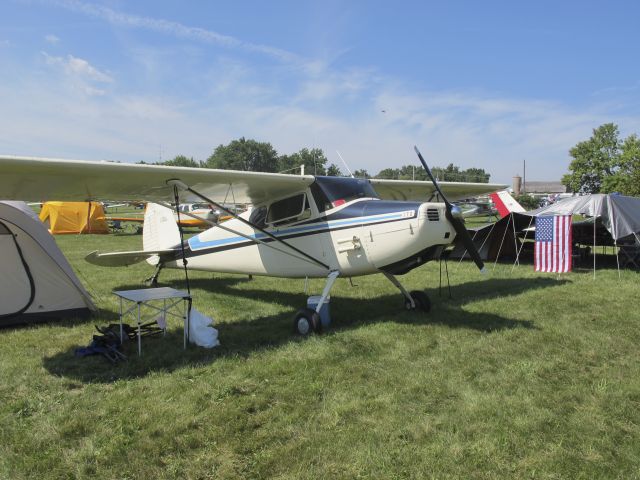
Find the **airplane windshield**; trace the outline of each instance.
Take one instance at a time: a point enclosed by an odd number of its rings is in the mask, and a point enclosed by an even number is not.
[[[368,179],[341,177],[327,177],[319,176],[311,186],[311,189],[319,211],[324,211],[341,205],[355,199],[362,198],[379,198],[373,187]]]

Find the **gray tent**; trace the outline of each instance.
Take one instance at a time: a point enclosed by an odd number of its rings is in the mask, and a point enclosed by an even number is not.
[[[526,228],[535,226],[535,217],[551,215],[583,215],[591,219],[583,222],[574,222],[573,226],[574,240],[585,245],[593,245],[594,263],[595,270],[595,245],[616,245],[619,249],[621,266],[640,268],[640,198],[630,197],[612,194],[594,194],[568,198],[551,205],[533,211],[518,213],[511,213],[494,224],[476,228],[469,231],[483,259],[490,260],[501,258],[515,257],[517,262],[522,247],[518,237]],[[461,243],[457,242],[451,255],[454,259],[468,254]]]
[[[600,218],[603,225],[617,243],[623,239],[640,241],[640,198],[630,197],[613,194],[593,194],[589,195],[568,198],[551,205],[526,213],[533,216],[554,215],[582,215],[590,217]]]
[[[537,216],[556,215],[581,215],[592,218],[592,234],[591,238],[593,246],[595,273],[595,246],[602,244],[615,245],[619,247],[618,261],[622,261],[622,266],[629,266],[635,268],[640,268],[640,198],[630,197],[614,194],[594,194],[569,198],[556,203],[527,213],[527,215]],[[599,227],[610,236],[610,243],[606,243],[606,239],[598,231]],[[578,227],[584,233],[586,225],[574,223],[574,233]],[[583,235],[585,245],[588,239]]]
[[[34,322],[57,318],[79,316],[85,315],[96,309],[89,295],[78,279],[53,238],[33,211],[23,202],[2,202],[0,204],[0,327],[17,324]]]

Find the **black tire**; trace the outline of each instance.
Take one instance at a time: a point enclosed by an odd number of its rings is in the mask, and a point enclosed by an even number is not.
[[[431,303],[429,298],[425,292],[421,291],[411,291],[410,294],[415,304],[415,311],[421,311],[426,313],[430,312],[431,307]],[[405,299],[405,308],[408,310],[412,310],[411,304],[408,299]]]
[[[314,310],[307,308],[303,308],[297,312],[294,318],[294,332],[302,336],[307,336],[311,333],[321,333],[322,329],[322,323],[319,314]]]

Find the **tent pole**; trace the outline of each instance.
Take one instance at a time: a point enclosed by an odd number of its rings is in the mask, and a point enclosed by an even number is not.
[[[497,253],[495,262],[494,263],[493,269],[494,271],[496,266],[500,255],[504,240],[509,229],[509,228],[513,215],[509,215],[508,223],[503,234],[498,253]]]
[[[87,220],[86,221],[87,229],[89,234],[92,233],[91,230],[91,212],[92,202],[88,202]]]
[[[518,252],[517,238],[516,233],[515,221],[515,217],[514,215],[512,225],[513,229],[514,247],[515,251]],[[517,257],[516,260],[517,262]]]
[[[596,215],[592,218],[594,219],[593,236],[593,278],[595,281],[595,275],[596,275],[595,271],[596,267]]]
[[[617,240],[614,240],[614,248],[616,256],[617,266],[619,281],[621,278],[620,268],[619,257],[619,251],[617,247]]]
[[[521,248],[517,250],[516,260],[513,265],[511,271],[512,274],[514,268],[516,264],[519,260],[519,256],[524,245],[524,241],[523,241],[520,247]],[[533,222],[534,216],[529,217],[531,218],[529,225],[525,234],[524,240],[526,240],[528,235],[531,224]]]

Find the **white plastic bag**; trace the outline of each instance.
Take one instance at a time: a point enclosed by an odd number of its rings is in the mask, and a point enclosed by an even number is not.
[[[189,330],[189,338],[190,342],[202,347],[208,348],[212,348],[220,345],[218,338],[218,331],[213,326],[213,319],[204,315],[200,312],[192,308],[190,313]]]

